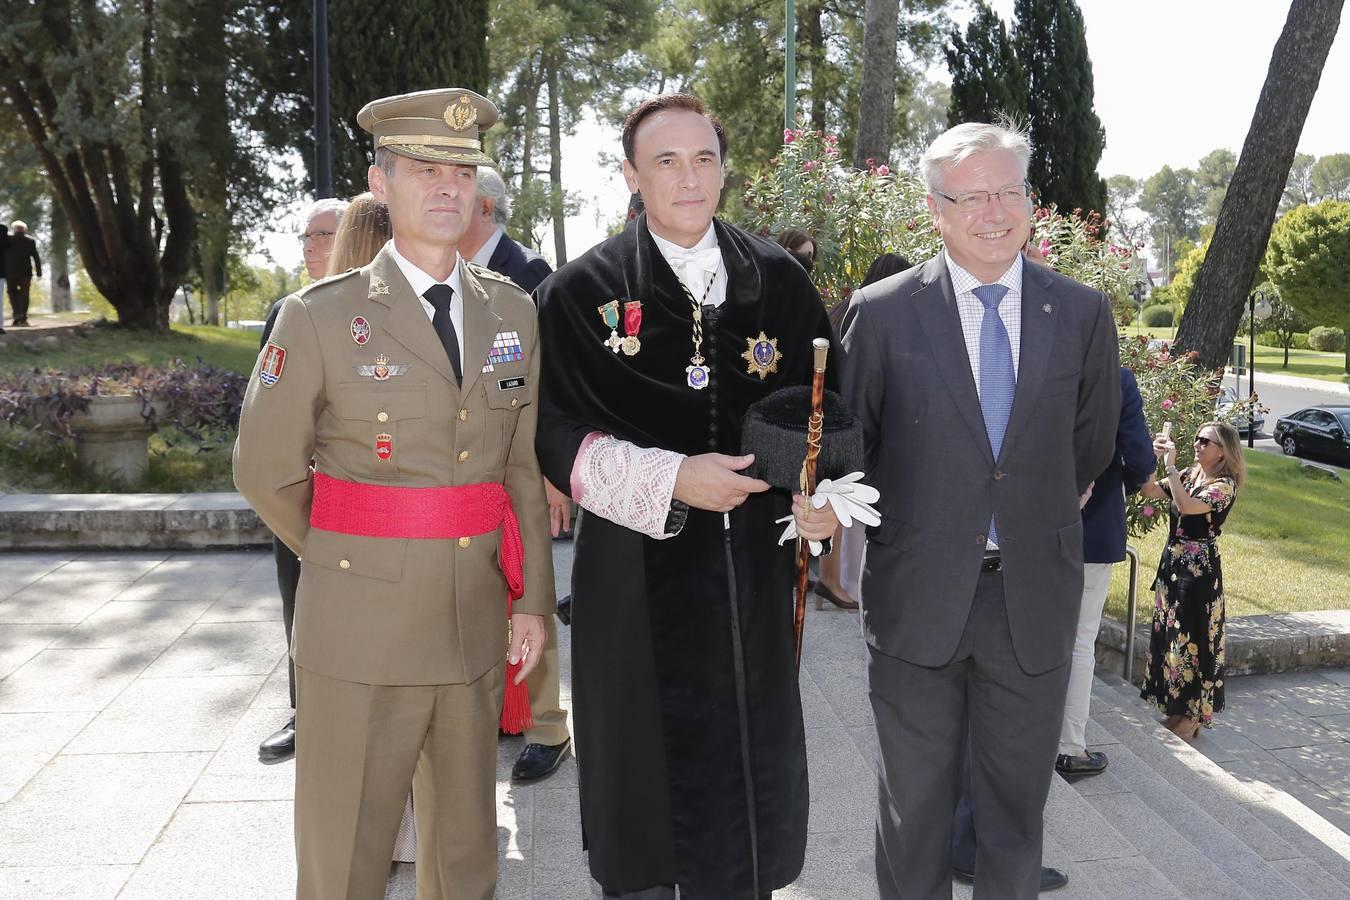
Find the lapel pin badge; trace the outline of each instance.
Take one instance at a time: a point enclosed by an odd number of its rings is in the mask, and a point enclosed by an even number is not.
[[[1051,313],[1053,309],[1052,305],[1048,303],[1042,306],[1043,312],[1047,314]]]

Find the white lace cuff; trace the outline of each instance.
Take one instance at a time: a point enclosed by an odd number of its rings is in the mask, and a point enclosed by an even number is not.
[[[582,508],[622,526],[658,540],[672,537],[680,531],[679,526],[668,532],[667,525],[671,516],[673,491],[680,465],[686,456],[658,448],[643,448],[600,432],[592,432],[583,440],[571,473],[572,496]]]

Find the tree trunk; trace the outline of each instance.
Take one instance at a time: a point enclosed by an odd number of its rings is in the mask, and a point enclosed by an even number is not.
[[[556,259],[555,267],[560,267],[567,262],[565,231],[565,213],[564,194],[561,176],[561,141],[562,129],[559,92],[559,62],[555,57],[546,60],[549,94],[550,192],[550,213],[553,224]]]
[[[1200,364],[1211,369],[1224,365],[1258,272],[1303,127],[1340,20],[1345,0],[1292,0],[1283,32],[1274,47],[1269,69],[1243,149],[1219,215],[1208,253],[1196,276],[1190,300],[1179,326],[1175,342],[1179,349],[1198,351]]]
[[[69,254],[71,241],[69,223],[63,209],[54,197],[51,204],[50,233],[48,260],[50,283],[50,293],[53,312],[61,312],[70,311],[72,307]]]
[[[538,107],[541,79],[534,67],[534,59],[527,62],[523,76],[526,80],[523,91],[524,121],[522,139],[520,192],[517,200],[525,200],[531,196],[535,174],[534,163],[534,144],[538,126]],[[534,206],[533,202],[515,202],[513,206],[511,232],[518,237],[527,236],[532,246],[537,246],[531,211]]]
[[[809,50],[801,56],[807,63],[810,70],[811,97],[809,123],[814,130],[826,131],[827,88],[826,54],[822,20],[823,10],[819,2],[809,0],[800,5],[799,29]]]
[[[899,4],[892,0],[866,0],[858,129],[854,142],[853,167],[866,170],[869,157],[878,165],[888,162],[892,144],[892,128],[895,98],[897,25]]]

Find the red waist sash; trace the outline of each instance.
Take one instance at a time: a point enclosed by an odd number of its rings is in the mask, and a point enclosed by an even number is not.
[[[523,595],[523,541],[510,496],[502,484],[490,482],[444,487],[402,487],[348,482],[315,471],[310,521],[311,528],[364,537],[427,539],[450,539],[483,535],[501,528],[497,558],[508,587],[507,607],[508,623],[513,601]],[[508,665],[501,728],[508,733],[519,733],[533,724],[526,685],[513,683],[521,665]],[[537,655],[544,648],[530,648]]]
[[[489,482],[460,486],[430,487],[402,487],[349,482],[316,472],[310,521],[311,527],[351,535],[371,537],[425,539],[450,539],[483,535],[502,528],[499,546],[499,564],[506,579],[511,601],[523,595],[523,544],[518,523],[510,497],[502,484]]]

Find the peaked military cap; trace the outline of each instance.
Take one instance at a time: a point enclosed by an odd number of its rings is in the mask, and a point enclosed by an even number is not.
[[[495,162],[482,152],[480,134],[496,122],[498,115],[496,107],[486,98],[466,89],[450,88],[423,91],[379,99],[366,104],[357,115],[358,125],[374,136],[376,149],[383,147],[401,155],[421,160],[470,166],[496,166]]]

